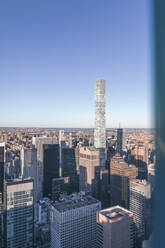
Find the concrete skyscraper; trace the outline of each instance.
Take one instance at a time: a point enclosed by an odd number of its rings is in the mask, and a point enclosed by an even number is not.
[[[100,154],[99,149],[95,149],[97,148],[90,146],[92,147],[81,147],[80,150],[80,161],[79,159],[80,167],[80,174],[79,181],[80,191],[84,191],[89,192],[93,195],[92,196],[101,201],[103,209],[104,208],[109,206],[109,179],[108,170],[105,169],[105,167],[101,167],[100,164]]]
[[[104,209],[99,212],[98,222],[97,241],[97,246],[95,247],[102,248],[133,248],[134,242],[134,232],[133,217],[133,213],[124,208],[123,208],[119,206],[115,206],[110,208]]]
[[[111,204],[112,206],[119,205],[128,209],[129,207],[129,184],[130,180],[135,179],[137,178],[138,174],[138,169],[133,165],[128,165],[124,160],[119,154],[117,154],[111,159],[110,166],[110,175],[111,195]]]
[[[100,170],[99,161],[99,150],[94,147],[81,147],[80,150],[80,156],[79,160],[80,166],[80,176],[79,180],[80,186],[79,184],[80,190],[80,191],[84,191],[91,192],[93,197],[97,198],[98,200],[99,196],[99,174]]]
[[[102,79],[99,79],[95,81],[95,119],[94,138],[94,146],[100,150],[100,166],[105,166],[105,157],[106,139],[106,126],[105,107],[106,103],[105,96],[106,88],[105,90],[106,85],[106,81]]]

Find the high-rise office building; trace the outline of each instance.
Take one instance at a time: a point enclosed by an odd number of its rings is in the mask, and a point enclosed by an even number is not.
[[[125,148],[125,137],[124,130],[122,128],[118,128],[117,131],[117,152],[120,154],[122,154]]]
[[[153,191],[155,184],[155,165],[153,164],[149,164],[148,167],[148,180],[151,184],[151,190]]]
[[[94,147],[81,147],[80,150],[79,154],[80,158],[79,163],[80,168],[79,185],[81,191],[89,192],[93,195],[92,196],[101,201],[103,207],[105,207],[109,206],[109,175],[108,170],[107,170],[103,167],[100,166],[100,151]]]
[[[58,144],[58,142],[57,137],[48,137],[43,136],[39,137],[33,137],[32,139],[32,143],[35,147],[36,149],[37,147],[37,158],[38,162],[43,163],[43,145],[46,144]]]
[[[119,154],[117,154],[111,159],[110,166],[110,178],[111,198],[111,204],[112,206],[119,205],[128,209],[129,207],[129,181],[133,179],[136,179],[138,175],[138,169],[133,165],[128,165]]]
[[[51,197],[52,185],[52,179],[54,178],[58,178],[59,176],[59,144],[44,144],[43,147],[43,185],[43,196],[46,197]]]
[[[25,148],[20,151],[21,168],[21,176],[23,179],[31,177],[34,181],[34,201],[38,200],[37,199],[37,149],[35,148],[29,149],[31,148]]]
[[[63,148],[62,149],[62,177],[70,177],[70,184],[68,186],[68,190],[70,193],[70,194],[74,192],[78,192],[79,190],[79,180],[77,168],[76,161],[76,153],[74,148],[65,147]]]
[[[59,130],[59,158],[60,170],[59,175],[62,176],[62,149],[66,146],[64,134],[65,133],[64,130]]]
[[[136,236],[137,240],[147,239],[149,238],[151,223],[151,201],[150,203],[151,197],[151,187],[150,183],[145,180],[140,180],[136,179],[130,181],[130,211],[133,212],[136,231]]]
[[[134,242],[134,232],[133,217],[133,213],[125,209],[120,206],[115,206],[110,208],[104,209],[99,212],[98,220],[97,239],[97,246],[95,247],[102,248],[133,248]]]
[[[101,203],[90,195],[83,195],[79,193],[64,197],[60,200],[62,201],[58,203],[57,202],[52,204],[51,215],[51,247],[62,248],[96,248],[96,238],[97,222],[98,212],[101,208]]]
[[[35,224],[35,246],[33,247],[42,248],[50,248],[50,215],[51,203],[52,201],[48,198],[43,198],[39,200],[37,206],[37,221]]]
[[[43,175],[44,171],[43,160],[43,145],[46,144],[57,144],[58,142],[57,138],[55,137],[48,137],[42,136],[40,137],[33,137],[32,139],[32,143],[37,150],[37,164],[38,162],[37,171],[37,200],[38,200],[43,197]]]
[[[4,196],[3,191],[4,175],[5,159],[5,143],[0,143],[0,247],[3,247],[3,194]]]
[[[148,175],[147,169],[148,153],[148,147],[146,142],[145,144],[145,142],[141,140],[137,140],[136,142],[135,149],[131,150],[131,154],[130,154],[134,161],[133,161],[136,165],[138,168],[138,178],[142,180],[143,179],[147,179]]]
[[[105,109],[106,101],[105,97],[106,89],[106,81],[102,79],[99,79],[95,81],[95,119],[94,138],[94,146],[100,150],[100,166],[106,167],[105,166],[105,157],[106,139],[106,122]]]
[[[33,199],[33,179],[24,179],[26,180],[18,179],[7,181],[4,182],[4,244],[6,248],[23,248],[21,247],[29,248],[33,248],[33,239],[34,231],[33,226],[34,222]]]
[[[61,193],[65,193],[69,194],[70,190],[69,183],[70,185],[70,177],[62,177],[58,178],[53,178],[52,181],[52,192],[51,199],[54,200],[58,200],[59,196],[60,198]]]
[[[80,150],[79,154],[80,160],[79,158],[80,174],[79,180],[80,186],[79,184],[80,190],[80,191],[91,192],[93,197],[97,198],[98,200],[99,196],[99,177],[100,165],[99,154],[99,150],[94,147],[81,147]]]

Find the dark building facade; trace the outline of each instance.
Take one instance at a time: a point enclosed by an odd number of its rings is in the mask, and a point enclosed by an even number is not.
[[[138,175],[138,170],[134,165],[130,166],[126,163],[124,162],[123,158],[119,155],[117,153],[117,155],[113,157],[110,163],[110,178],[111,198],[111,204],[112,206],[119,205],[123,207],[128,209],[129,207],[129,184],[130,180],[135,179]]]
[[[59,178],[59,144],[44,144],[43,147],[43,167],[44,165],[43,172],[43,196],[46,197],[51,197],[52,185],[52,179],[55,178]]]
[[[65,193],[69,194],[69,188],[70,178],[68,177],[62,177],[58,178],[53,178],[52,181],[52,197],[51,197],[53,201],[55,200],[59,200],[58,199],[60,196],[60,194]]]
[[[70,178],[70,182],[69,187],[68,189],[69,193],[78,192],[79,190],[79,183],[77,167],[76,160],[76,156],[75,149],[73,148],[66,147],[62,149],[62,177],[68,177]]]
[[[117,131],[117,152],[121,154],[122,154],[124,146],[124,133],[122,128],[118,128]]]

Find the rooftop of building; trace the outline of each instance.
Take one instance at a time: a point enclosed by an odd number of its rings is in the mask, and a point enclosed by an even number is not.
[[[97,148],[93,146],[89,146],[88,149],[91,151],[97,151]]]
[[[5,184],[9,185],[20,184],[32,182],[35,181],[33,179],[29,177],[29,178],[24,179],[20,178],[10,179],[6,179],[4,180]]]
[[[133,183],[139,185],[146,186],[144,185],[148,185],[151,183],[144,179],[142,180],[138,179],[134,179],[130,181],[132,182],[130,183]]]
[[[80,192],[78,193],[74,193],[68,196],[69,195],[61,195],[61,196],[58,201],[53,202],[52,204],[56,210],[57,209],[60,212],[64,212],[70,210],[78,208],[85,206],[95,204],[100,202],[98,200],[94,198],[90,195],[84,192]]]
[[[69,182],[70,177],[62,177],[58,178],[54,178],[53,177],[52,182],[61,182],[59,181]]]
[[[133,215],[133,213],[126,209],[120,206],[115,206],[105,209],[101,210],[100,213],[101,214],[105,216],[109,221],[111,223],[120,221],[126,217],[132,217]]]
[[[111,161],[114,163],[118,163],[121,162],[125,163],[124,158],[118,153],[117,153],[112,157]]]
[[[41,205],[43,207],[49,206],[52,202],[52,200],[50,198],[44,197],[45,198],[41,198],[38,202],[40,206]]]

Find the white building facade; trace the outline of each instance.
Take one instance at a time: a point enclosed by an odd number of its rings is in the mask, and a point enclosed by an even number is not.
[[[98,212],[101,208],[101,203],[92,197],[88,195],[89,196],[81,196],[77,194],[69,199],[67,199],[60,203],[52,205],[51,216],[51,248],[82,248],[96,248],[96,238],[97,220]]]
[[[4,186],[4,236],[5,236],[4,240],[4,244],[6,248],[33,248],[34,223],[34,216],[33,185],[33,179],[27,179],[23,180],[19,179],[14,179],[16,180],[5,181]]]

